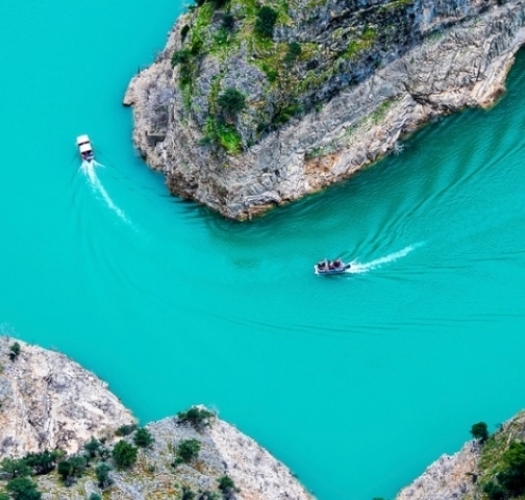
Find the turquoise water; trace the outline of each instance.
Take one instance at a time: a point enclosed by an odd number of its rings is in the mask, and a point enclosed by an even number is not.
[[[511,76],[508,93],[492,111],[472,110],[430,125],[406,142],[404,151],[342,185],[246,225],[225,221],[203,208],[168,196],[162,178],[147,169],[131,146],[131,112],[119,105],[130,76],[153,59],[181,7],[172,1],[158,0],[153,11],[145,0],[82,3],[63,0],[17,2],[4,0],[0,20],[3,72],[0,100],[2,165],[0,169],[0,331],[64,352],[101,376],[144,423],[167,416],[198,402],[210,405],[286,463],[321,500],[369,500],[376,495],[390,498],[443,452],[455,452],[468,437],[471,424],[483,419],[493,428],[524,406],[523,383],[525,256],[525,171],[522,164],[525,150],[525,58],[522,54]],[[358,273],[337,279],[314,277],[311,266],[318,258],[337,256],[356,261]],[[102,166],[90,172],[81,170],[73,141],[79,133],[90,133]]]

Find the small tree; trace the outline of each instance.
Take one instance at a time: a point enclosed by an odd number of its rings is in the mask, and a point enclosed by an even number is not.
[[[134,436],[134,442],[136,446],[145,448],[151,446],[155,440],[147,428],[143,427],[137,430]]]
[[[235,19],[234,15],[228,12],[226,13],[225,13],[223,18],[222,21],[222,27],[226,29],[227,31],[231,31],[234,29],[235,25]]]
[[[278,15],[278,14],[275,10],[268,6],[264,6],[258,11],[254,29],[256,33],[262,37],[271,38],[273,37],[274,28]]]
[[[506,496],[505,491],[499,484],[493,481],[490,481],[483,486],[483,491],[487,496],[491,500],[504,500]]]
[[[89,458],[91,459],[95,458],[100,451],[101,447],[101,445],[100,441],[99,441],[93,437],[89,442],[84,445],[84,449],[86,452]]]
[[[218,489],[222,492],[224,500],[228,500],[233,498],[235,493],[239,491],[234,482],[229,476],[225,475],[216,480],[219,482]]]
[[[87,465],[87,461],[84,456],[76,455],[78,456],[73,456],[68,459],[59,462],[57,470],[59,475],[60,475],[66,486],[70,486],[74,483],[76,478],[81,477]]]
[[[121,426],[115,431],[115,435],[120,436],[126,436],[131,434],[135,431],[137,427],[136,424],[127,424]]]
[[[109,475],[111,468],[108,464],[102,462],[96,467],[95,472],[97,478],[98,484],[100,488],[104,489],[110,486],[113,482]]]
[[[55,450],[51,452],[45,450],[44,452],[34,453],[30,453],[26,455],[23,459],[26,464],[33,469],[33,474],[38,475],[44,475],[49,473],[55,468],[57,460],[63,456],[63,452],[59,450]]]
[[[300,44],[296,42],[292,42],[288,44],[288,49],[284,59],[284,62],[288,65],[290,65],[294,63],[302,53],[302,49]]]
[[[0,467],[0,472],[5,476],[10,479],[18,477],[23,477],[31,475],[32,470],[26,463],[23,459],[14,459],[6,458],[1,461]]]
[[[246,104],[245,97],[242,93],[235,89],[230,87],[225,90],[217,99],[217,103],[224,113],[229,121],[234,121],[236,118],[239,112],[246,108]]]
[[[183,462],[187,463],[191,462],[197,458],[201,447],[201,445],[199,441],[195,439],[190,439],[186,440],[182,440],[179,444],[177,450],[177,455],[181,458]]]
[[[92,493],[89,498],[89,500],[102,500],[102,499],[99,494]]]
[[[137,448],[131,445],[125,441],[119,441],[113,448],[112,456],[116,466],[118,469],[122,469],[129,468],[135,464],[137,457]]]
[[[13,500],[41,500],[41,493],[37,489],[35,483],[29,479],[24,477],[19,477],[11,480],[7,483],[6,488],[9,493],[10,493]]]
[[[182,486],[182,491],[181,495],[180,500],[194,500],[195,498],[195,493],[189,488],[185,486]]]
[[[199,408],[195,406],[184,412],[180,412],[177,414],[177,418],[180,423],[189,423],[192,427],[198,431],[202,431],[206,427],[210,425],[213,418],[214,418],[214,414],[204,409]]]
[[[0,493],[0,500],[11,500],[9,495],[7,493],[1,492]]]
[[[21,350],[21,348],[18,342],[16,342],[10,346],[10,348],[9,357],[11,361],[15,361],[20,354]]]
[[[483,422],[480,422],[473,425],[472,424],[471,431],[470,431],[474,439],[478,439],[481,443],[485,443],[488,439],[489,435],[487,428],[487,424]]]
[[[191,55],[190,51],[187,49],[176,50],[172,55],[171,62],[171,66],[174,67],[180,64],[185,64],[189,62]]]

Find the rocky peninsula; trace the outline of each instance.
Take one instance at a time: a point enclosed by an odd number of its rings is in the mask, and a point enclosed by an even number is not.
[[[309,500],[313,498],[293,476],[288,469],[254,441],[203,407],[193,407],[190,411],[138,428],[134,417],[97,377],[63,355],[5,337],[0,337],[0,498],[25,498],[49,500],[145,500],[160,499],[207,500]],[[16,496],[23,487],[26,496]]]
[[[459,111],[465,107],[490,106],[504,91],[504,80],[524,39],[525,6],[518,0],[270,0],[260,3],[249,0],[200,0],[175,22],[166,45],[153,64],[131,79],[123,103],[134,107],[134,144],[148,164],[166,175],[168,189],[176,195],[199,202],[229,218],[243,220],[314,193],[351,176],[357,170],[402,147],[399,140],[433,118]]]

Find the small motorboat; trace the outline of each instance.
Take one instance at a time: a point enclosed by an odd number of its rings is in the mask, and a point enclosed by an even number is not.
[[[315,274],[322,275],[335,275],[345,273],[351,267],[351,263],[345,263],[339,259],[336,259],[332,261],[325,259],[317,263],[314,267]]]
[[[94,161],[94,153],[88,135],[84,134],[77,137],[76,141],[82,160],[89,162]]]

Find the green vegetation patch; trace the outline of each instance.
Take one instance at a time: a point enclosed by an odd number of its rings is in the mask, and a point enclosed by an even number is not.
[[[355,38],[351,40],[348,44],[346,51],[343,53],[342,57],[346,59],[354,60],[358,59],[361,54],[365,51],[370,49],[373,45],[378,35],[376,30],[372,27],[366,26],[362,34],[359,38]]]

